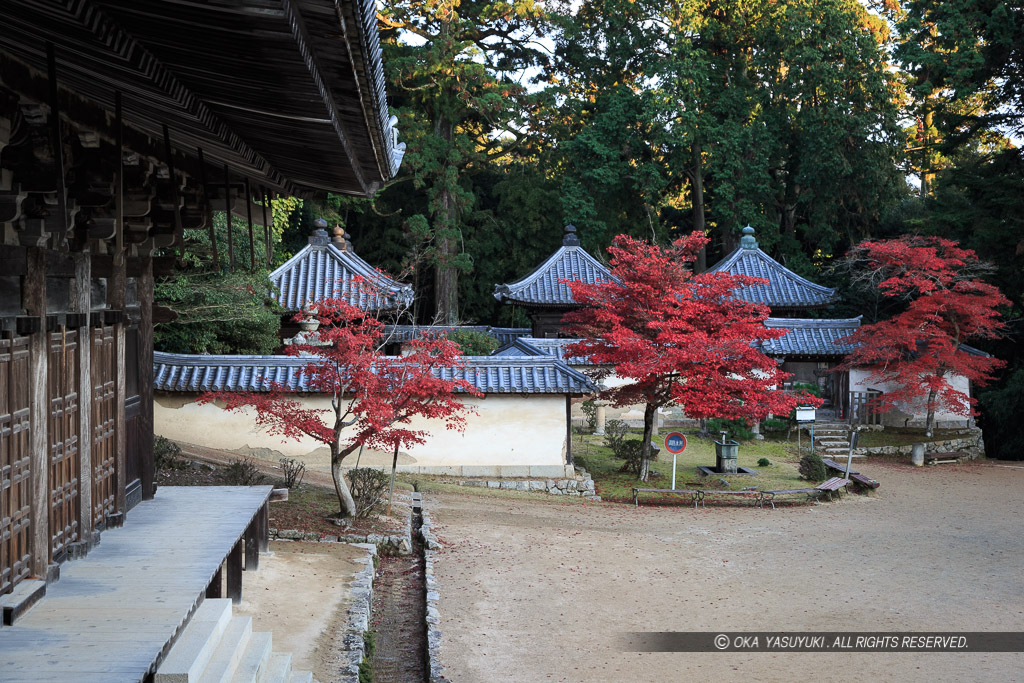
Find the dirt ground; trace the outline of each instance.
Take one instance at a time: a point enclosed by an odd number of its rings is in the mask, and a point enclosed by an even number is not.
[[[250,576],[247,571],[243,583],[243,601],[234,607],[234,614],[253,617],[253,631],[273,633],[273,648],[275,652],[292,652],[294,669],[312,671],[316,680],[327,682],[336,680],[336,651],[344,634],[349,583],[355,573],[365,566],[353,560],[366,554],[364,550],[345,544],[273,541],[270,548],[272,555],[262,555],[259,569]]]
[[[1024,631],[1024,467],[1019,463],[984,463],[916,469],[902,465],[860,461],[860,470],[882,483],[875,497],[847,496],[842,502],[767,510],[748,507],[656,508],[603,503],[582,505],[438,494],[426,501],[445,548],[434,562],[441,598],[442,661],[447,679],[460,682],[559,681],[795,680],[1024,680],[1024,653],[624,653],[619,634],[634,631]]]

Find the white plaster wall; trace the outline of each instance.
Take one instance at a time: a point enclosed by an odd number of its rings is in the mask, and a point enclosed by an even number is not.
[[[411,426],[415,429],[425,429],[431,433],[425,444],[402,451],[399,457],[399,470],[443,474],[486,476],[565,476],[566,423],[564,395],[510,395],[492,394],[484,398],[463,399],[476,414],[468,415],[465,432],[447,430],[441,421],[417,420]],[[157,392],[154,398],[154,429],[156,434],[174,440],[220,450],[250,453],[272,460],[282,457],[296,457],[318,468],[329,464],[329,453],[325,446],[310,438],[286,441],[257,429],[252,409],[230,412],[217,405],[196,403],[197,394]],[[391,463],[391,454],[365,452],[361,464],[375,466]],[[330,399],[320,396],[307,396],[302,399],[308,406],[330,409]],[[347,457],[344,465],[352,466],[356,460],[354,455]]]
[[[882,415],[883,425],[902,426],[909,420],[910,426],[923,425],[926,418],[925,398],[910,403],[901,405],[897,411],[893,411]],[[851,369],[850,374],[850,391],[859,391],[878,390],[884,392],[894,391],[898,385],[891,383],[875,381],[869,381],[872,372],[862,369]],[[951,425],[961,425],[970,423],[970,419],[966,416],[940,408],[935,414],[936,424],[947,423]],[[970,383],[965,377],[958,375],[952,375],[948,379],[953,388],[970,396]]]

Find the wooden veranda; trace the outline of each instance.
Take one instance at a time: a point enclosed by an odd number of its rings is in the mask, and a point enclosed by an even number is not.
[[[144,681],[157,667],[176,636],[205,597],[241,597],[243,558],[246,572],[258,568],[258,550],[268,547],[267,507],[271,486],[251,487],[164,487],[157,498],[141,503],[130,512],[131,524],[105,532],[101,543],[85,558],[61,565],[61,580],[48,586],[46,596],[13,625],[0,627],[0,681],[74,681],[78,683],[107,683]]]

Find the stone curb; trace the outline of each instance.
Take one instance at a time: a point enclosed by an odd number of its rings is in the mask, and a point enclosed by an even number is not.
[[[476,479],[459,481],[457,485],[471,487],[490,488],[514,491],[545,493],[551,495],[565,495],[582,497],[597,501],[602,499],[596,495],[593,479],[586,470],[577,467],[577,477],[573,479],[517,480],[494,480]]]
[[[421,494],[416,493],[414,497],[414,506],[419,499],[422,521],[420,532],[423,541],[424,567],[426,602],[427,653],[428,677],[429,683],[439,683],[444,680],[442,675],[443,667],[440,662],[441,634],[439,627],[440,615],[438,610],[439,592],[433,571],[434,553],[442,548],[433,532],[430,516],[422,504]]]
[[[344,647],[338,663],[339,671],[338,682],[343,683],[359,683],[359,667],[365,655],[366,645],[363,634],[369,630],[372,613],[373,584],[375,576],[375,557],[377,553],[377,545],[370,543],[356,543],[357,547],[364,548],[367,552],[365,557],[357,561],[364,562],[366,566],[358,572],[350,583],[350,602],[343,640]]]

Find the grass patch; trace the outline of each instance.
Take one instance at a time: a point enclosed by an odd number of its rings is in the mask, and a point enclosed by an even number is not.
[[[858,439],[858,447],[871,448],[889,446],[901,446],[960,438],[964,435],[964,430],[952,429],[934,429],[932,438],[926,437],[924,428],[894,427],[888,427],[879,431],[870,430],[860,431]]]
[[[758,475],[715,475],[707,478],[698,471],[698,466],[715,466],[715,451],[713,439],[687,434],[687,450],[677,456],[676,489],[709,489],[738,490],[754,486],[763,490],[802,488],[809,485],[799,475],[796,445],[781,441],[757,441],[741,442],[738,457],[739,466],[758,470]],[[588,470],[595,481],[596,492],[604,500],[632,503],[632,487],[637,486],[645,488],[671,488],[672,455],[663,450],[658,459],[651,463],[652,469],[662,475],[640,483],[632,474],[618,472],[624,461],[614,457],[610,449],[604,445],[604,436],[578,435],[573,440],[574,455],[576,462]],[[641,494],[641,499],[646,502],[662,501],[686,505],[688,501],[677,496],[662,494]],[[766,467],[758,467],[757,461],[766,457],[772,464]],[[720,478],[728,482],[728,488],[718,484]],[[637,430],[632,436],[643,434]],[[709,504],[718,503],[709,498]]]

